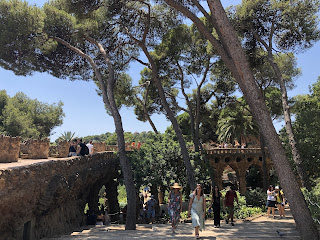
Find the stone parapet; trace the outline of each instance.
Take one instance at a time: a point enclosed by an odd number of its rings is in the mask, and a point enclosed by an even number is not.
[[[60,141],[56,144],[58,145],[50,146],[49,149],[49,155],[50,157],[54,157],[61,158],[68,157],[69,152],[70,142],[68,141]]]
[[[17,162],[19,157],[20,145],[21,138],[19,137],[12,137],[8,136],[0,135],[0,162],[2,163],[13,162]]]
[[[44,159],[48,158],[49,152],[49,146],[50,144],[49,139],[42,140],[34,139],[29,139],[20,144],[20,156],[21,158],[30,159]]]
[[[93,142],[94,150],[94,152],[105,152],[106,150],[106,146],[105,142]]]
[[[19,160],[18,163],[6,163],[0,164],[0,212],[1,216],[0,221],[0,239],[12,240],[15,239],[39,239],[78,230],[81,226],[85,225],[85,218],[84,209],[86,204],[90,198],[90,193],[95,185],[98,193],[101,187],[114,179],[118,177],[118,160],[114,158],[113,153],[108,153],[104,152],[95,154],[90,156],[81,157],[63,158],[56,160],[43,159],[34,161],[30,160]],[[6,167],[10,164],[11,167]]]

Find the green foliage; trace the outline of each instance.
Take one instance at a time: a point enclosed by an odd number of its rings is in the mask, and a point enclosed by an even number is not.
[[[118,200],[120,208],[122,208],[127,205],[127,197],[126,190],[124,185],[118,185]]]
[[[303,188],[302,191],[307,202],[309,208],[312,214],[312,216],[317,224],[320,224],[320,178],[319,178],[315,181],[315,185],[310,192],[307,189]]]
[[[238,102],[231,104],[221,111],[220,118],[218,122],[218,130],[217,128],[218,140],[223,142],[232,143],[236,138],[239,142],[243,142],[243,139],[247,136],[258,136],[259,132],[257,126],[253,120],[253,118],[249,111],[245,107],[241,106]]]
[[[174,141],[171,134],[166,133],[164,134],[153,134],[153,137],[145,140],[142,145],[140,151],[135,151],[130,154],[130,157],[133,168],[135,179],[137,187],[144,186],[142,185],[149,186],[155,184],[155,186],[162,185],[168,189],[171,183],[175,181],[180,183],[182,186],[186,186],[185,173],[185,169],[178,142]]]
[[[266,203],[266,193],[260,188],[255,188],[257,189],[253,189],[247,190],[247,191],[245,195],[246,199],[246,203],[248,206],[259,207],[264,207]]]
[[[74,138],[78,138],[76,137],[75,136],[75,132],[68,131],[64,131],[58,139],[56,139],[56,142],[63,141],[70,141]]]
[[[17,93],[14,97],[11,98],[7,96],[5,91],[1,91],[0,98],[1,102],[0,103],[0,114],[1,112],[0,119],[1,119],[0,126],[0,130],[2,134],[13,136],[20,136],[23,138],[44,138],[49,137],[51,132],[53,128],[62,124],[62,119],[64,115],[62,108],[63,104],[61,101],[57,104],[51,104],[43,103],[35,99],[31,99],[21,92]]]
[[[319,92],[320,84],[320,78],[316,81],[310,89],[310,94],[303,95],[299,95],[294,98],[295,102],[292,110],[295,114],[295,120],[293,124],[293,127],[297,142],[297,144],[301,157],[303,160],[303,166],[306,170],[311,179],[316,179],[320,177],[320,158],[319,154],[320,150],[319,134],[320,130],[320,90]],[[288,138],[284,128],[280,133],[280,135],[289,158],[292,162],[292,155],[290,152],[290,147]]]

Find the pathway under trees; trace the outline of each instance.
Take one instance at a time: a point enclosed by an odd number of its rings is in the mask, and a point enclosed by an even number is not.
[[[206,221],[206,230],[200,234],[201,239],[215,240],[224,239],[248,239],[252,240],[265,239],[301,239],[295,223],[289,209],[286,209],[286,219],[279,219],[279,216],[275,219],[263,216],[247,221],[238,220],[234,226],[225,224],[223,220],[221,223],[221,228],[214,228],[213,222],[212,220]],[[88,227],[77,232],[73,232],[71,235],[60,236],[56,238],[50,238],[50,240],[57,239],[77,239],[81,240],[90,239],[128,240],[135,239],[187,239],[194,239],[193,231],[191,223],[183,223],[178,225],[177,234],[172,235],[170,229],[170,224],[144,224],[137,225],[137,230],[131,231],[124,231],[124,225],[116,225],[104,226]],[[277,231],[284,235],[280,237]]]

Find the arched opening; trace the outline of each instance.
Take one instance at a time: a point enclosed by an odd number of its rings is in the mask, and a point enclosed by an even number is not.
[[[238,156],[236,159],[236,162],[240,162],[241,160],[240,156],[239,158]]]
[[[220,159],[220,158],[217,157],[214,159],[215,163],[219,163]]]
[[[257,187],[262,188],[263,188],[262,173],[259,167],[253,165],[251,166],[250,166],[246,172],[246,186],[247,188],[256,189]]]
[[[250,157],[248,158],[247,159],[248,162],[252,162],[253,160],[254,159]]]
[[[222,178],[222,187],[225,188],[228,186],[235,186],[236,189],[239,189],[239,181],[237,177],[236,173],[228,164],[223,171]]]
[[[231,160],[231,158],[230,157],[226,157],[225,159],[225,163],[229,163]]]

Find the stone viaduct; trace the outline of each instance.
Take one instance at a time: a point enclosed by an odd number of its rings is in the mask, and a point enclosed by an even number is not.
[[[39,239],[69,232],[75,230],[81,226],[85,225],[86,216],[84,214],[85,205],[88,203],[90,209],[98,209],[98,192],[104,184],[106,187],[106,196],[108,199],[110,213],[119,212],[119,207],[117,199],[117,182],[119,166],[113,152],[100,152],[92,155],[81,157],[57,158],[37,159],[21,159],[8,163],[0,163],[0,240],[26,239],[27,240]],[[13,138],[11,140],[7,138],[4,140],[11,144],[0,151],[2,158],[6,150],[14,150],[17,140]],[[14,160],[14,155],[8,155]]]
[[[247,171],[251,166],[255,166],[262,174],[262,154],[260,148],[246,148],[242,149],[238,148],[214,148],[216,149],[207,150],[207,156],[214,171],[215,182],[222,190],[222,175],[225,168],[229,165],[236,173],[237,178],[239,182],[239,190],[242,195],[246,192],[246,175]],[[266,163],[267,173],[269,173],[273,165],[271,159],[267,154],[266,159]]]

